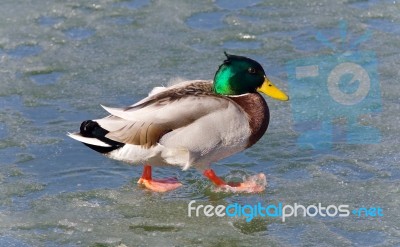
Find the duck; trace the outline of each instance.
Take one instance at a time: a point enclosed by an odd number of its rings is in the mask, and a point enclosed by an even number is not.
[[[101,119],[87,120],[81,123],[79,132],[68,133],[68,136],[82,143],[91,149],[100,153],[110,158],[131,164],[143,165],[143,172],[137,183],[152,191],[165,192],[174,190],[183,185],[175,178],[152,178],[152,166],[170,166],[179,167],[184,171],[190,168],[195,168],[211,181],[218,188],[239,193],[256,193],[264,191],[266,186],[265,175],[261,173],[241,182],[227,182],[216,174],[211,167],[213,163],[249,148],[259,141],[266,131],[270,120],[269,107],[260,92],[276,100],[286,101],[290,98],[269,80],[262,66],[256,61],[247,57],[225,53],[226,58],[217,70],[213,80],[193,80],[185,81],[166,87],[155,87],[147,97],[132,105],[120,108],[102,106],[109,115]]]

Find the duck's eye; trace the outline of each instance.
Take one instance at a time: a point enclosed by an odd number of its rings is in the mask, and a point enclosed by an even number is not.
[[[251,68],[248,68],[248,72],[251,74],[255,74],[256,72],[256,71],[253,67],[249,67]]]

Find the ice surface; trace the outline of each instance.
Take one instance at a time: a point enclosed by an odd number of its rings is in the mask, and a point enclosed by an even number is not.
[[[241,1],[144,1],[102,0],[40,1],[4,0],[0,5],[0,246],[250,246],[398,246],[400,242],[400,227],[399,110],[399,3],[395,1]],[[195,170],[183,172],[176,169],[154,168],[154,177],[176,177],[185,185],[178,190],[162,195],[150,192],[135,185],[142,168],[107,159],[67,137],[65,133],[78,130],[81,121],[107,115],[99,105],[124,106],[142,99],[153,87],[165,85],[177,78],[198,79],[212,79],[217,68],[224,58],[223,51],[252,57],[260,62],[278,87],[289,91],[287,62],[299,59],[338,54],[323,42],[323,35],[340,48],[357,41],[367,31],[371,32],[370,38],[358,44],[356,50],[375,52],[380,95],[380,111],[365,110],[354,119],[359,126],[372,127],[379,131],[380,141],[368,144],[347,142],[347,119],[341,118],[330,119],[328,126],[314,120],[299,123],[293,114],[299,110],[291,105],[266,98],[271,111],[271,121],[266,135],[250,149],[212,165],[217,174],[227,179],[241,178],[261,173],[266,174],[268,185],[264,193],[249,195],[215,192],[210,182]],[[224,205],[231,203],[262,204],[347,204],[353,207],[381,207],[384,211],[384,217],[304,217],[288,218],[284,224],[277,218],[255,218],[249,223],[242,217],[187,217],[187,205],[192,200],[205,204]],[[328,148],[320,150],[301,147],[298,142],[303,130]],[[296,91],[297,96],[318,97],[320,93],[305,87]],[[347,43],[341,43],[344,32],[337,28],[341,21],[347,21]],[[300,110],[306,115],[320,106],[315,104]],[[331,139],[321,141],[321,136],[334,133]]]

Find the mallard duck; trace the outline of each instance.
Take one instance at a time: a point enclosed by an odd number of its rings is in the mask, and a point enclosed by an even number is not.
[[[257,92],[261,92],[275,99],[284,101],[288,100],[288,96],[272,84],[259,63],[247,57],[232,55],[225,53],[226,59],[219,67],[213,80],[199,80],[187,81],[168,87],[156,87],[150,92],[149,96],[133,105],[123,108],[114,108],[102,106],[110,115],[101,119],[82,121],[79,133],[69,133],[69,136],[81,142],[90,148],[111,158],[133,164],[140,164],[144,166],[143,173],[138,183],[153,191],[162,192],[178,189],[182,184],[174,178],[162,179],[152,179],[152,166],[177,166],[184,170],[194,167],[200,171],[218,187],[235,192],[259,192],[265,190],[265,184],[255,182],[260,179],[265,181],[265,175],[261,173],[254,178],[238,183],[227,183],[215,173],[209,166],[217,161],[249,148],[259,140],[267,130],[270,117],[266,100]]]

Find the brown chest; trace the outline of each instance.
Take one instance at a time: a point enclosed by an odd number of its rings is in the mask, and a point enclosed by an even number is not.
[[[256,93],[251,93],[241,96],[231,97],[229,98],[239,105],[247,115],[248,119],[249,119],[249,123],[251,134],[248,141],[247,147],[249,147],[256,143],[264,134],[268,127],[270,115],[268,106],[264,99],[260,94]]]

